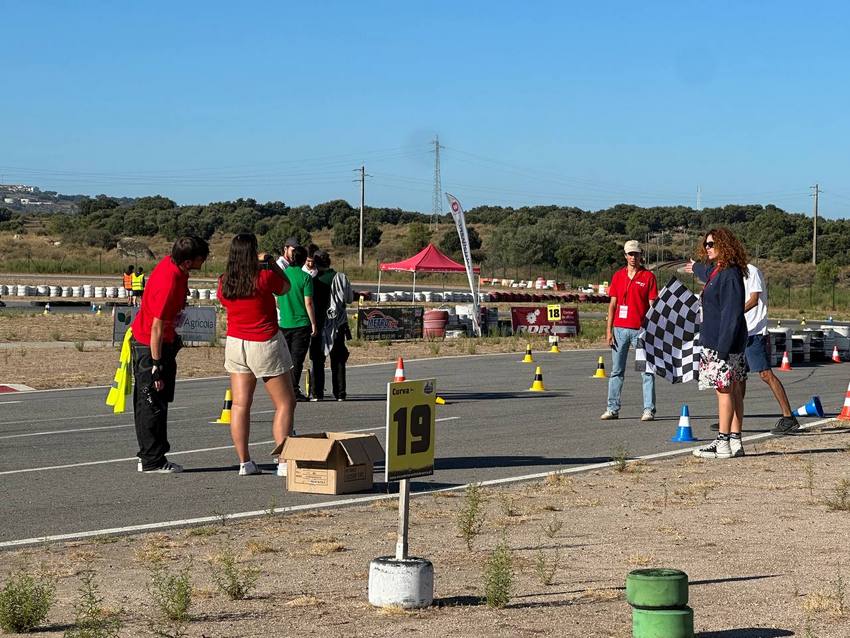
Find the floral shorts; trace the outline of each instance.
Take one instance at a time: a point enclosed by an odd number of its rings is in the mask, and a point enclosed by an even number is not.
[[[733,382],[745,381],[747,379],[745,353],[730,353],[727,360],[720,359],[717,351],[707,348],[702,348],[699,370],[699,381],[698,386],[700,390],[712,389],[719,390],[724,390],[729,388]]]

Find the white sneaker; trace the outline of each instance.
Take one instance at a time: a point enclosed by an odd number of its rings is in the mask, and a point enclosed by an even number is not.
[[[178,473],[183,472],[184,467],[178,464],[168,461],[161,467],[156,469],[148,470],[142,470],[143,472],[148,474],[157,473],[163,474]]]
[[[711,443],[693,451],[693,455],[697,457],[711,459],[728,459],[732,457],[732,452],[729,440],[724,438],[722,439],[718,437]]]
[[[653,421],[654,421],[654,415],[652,411],[647,409],[643,411],[643,412],[640,420],[644,422]]]
[[[286,460],[281,462],[278,462],[277,469],[276,473],[278,477],[287,477],[287,464]]]
[[[614,420],[618,419],[618,413],[610,410],[606,410],[600,417],[601,420]]]
[[[730,445],[731,455],[734,458],[742,457],[746,455],[743,447],[741,438],[737,437],[730,437],[729,441]]]
[[[248,461],[240,464],[239,473],[238,471],[239,476],[244,476],[251,475],[262,474],[262,471],[256,464],[252,459]]]

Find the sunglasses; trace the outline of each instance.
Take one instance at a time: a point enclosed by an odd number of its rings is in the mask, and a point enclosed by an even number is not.
[[[704,248],[709,249],[713,249],[715,245],[715,242],[713,241],[708,241],[704,242]]]

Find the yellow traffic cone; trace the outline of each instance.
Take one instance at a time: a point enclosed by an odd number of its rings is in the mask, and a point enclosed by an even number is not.
[[[541,367],[537,365],[535,372],[534,379],[532,385],[529,389],[529,391],[537,392],[541,392],[545,391],[545,388],[543,382]]]
[[[596,371],[592,378],[607,378],[604,367],[604,359],[601,355],[598,359],[598,363]]]
[[[232,395],[230,388],[227,388],[225,395],[224,404],[219,418],[212,423],[229,425],[231,422]]]
[[[445,405],[446,403],[445,399],[439,396],[438,395],[435,399],[435,403],[438,405]]]
[[[560,353],[559,347],[557,342],[553,342],[553,343],[549,351],[551,353]]]
[[[530,344],[527,344],[525,355],[522,361],[524,363],[533,363],[532,351],[531,348]]]

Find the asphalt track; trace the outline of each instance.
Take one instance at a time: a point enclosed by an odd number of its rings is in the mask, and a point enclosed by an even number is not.
[[[125,531],[173,526],[199,519],[288,507],[308,507],[336,501],[374,497],[388,492],[379,472],[372,494],[338,497],[288,493],[271,470],[270,401],[258,391],[251,436],[253,455],[269,474],[239,478],[227,427],[210,424],[219,414],[227,379],[223,378],[180,381],[170,415],[171,459],[187,467],[180,475],[144,475],[137,472],[132,414],[115,415],[104,405],[105,387],[0,395],[0,548],[29,544],[37,539],[110,529]],[[450,403],[437,409],[436,474],[412,481],[413,492],[454,487],[471,482],[507,479],[606,462],[621,448],[633,456],[664,453],[685,447],[671,442],[683,402],[689,404],[695,435],[707,440],[716,405],[713,392],[698,392],[694,384],[674,385],[657,380],[657,421],[641,423],[640,379],[628,368],[620,421],[602,422],[597,419],[605,406],[607,382],[591,378],[601,351],[565,351],[560,354],[535,353],[535,363],[542,366],[546,393],[528,393],[534,366],[520,363],[518,353],[407,361],[407,378],[437,377],[439,393]],[[386,383],[393,374],[394,363],[349,367],[349,401],[299,404],[296,413],[297,430],[302,433],[330,430],[375,432],[383,440]],[[850,365],[825,363],[780,373],[794,408],[819,393],[828,416],[840,410],[850,374]],[[767,386],[756,377],[750,381],[746,405],[745,435],[765,434],[777,417],[777,406]]]

